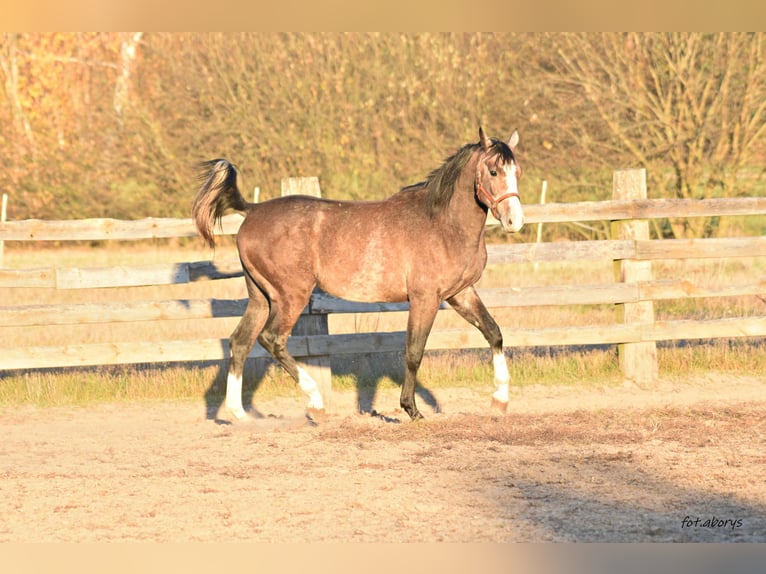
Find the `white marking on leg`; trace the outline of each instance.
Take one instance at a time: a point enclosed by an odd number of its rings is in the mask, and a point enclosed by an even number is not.
[[[232,373],[229,373],[227,378],[226,397],[226,406],[236,418],[241,419],[245,418],[246,415],[242,403],[242,376],[237,376]]]
[[[509,398],[508,385],[510,380],[510,376],[507,364],[507,361],[502,351],[493,355],[494,379],[496,389],[492,396],[495,399],[502,402],[508,402]]]
[[[505,355],[501,351],[493,355],[493,361],[495,381],[497,383],[507,384],[510,380],[510,376]]]
[[[320,410],[324,409],[323,399],[316,382],[303,368],[298,367],[299,379],[298,384],[300,388],[309,398],[308,408]]]

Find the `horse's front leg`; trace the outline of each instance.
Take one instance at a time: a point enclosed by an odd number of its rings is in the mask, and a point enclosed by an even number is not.
[[[507,410],[509,397],[508,388],[510,377],[507,362],[503,350],[503,340],[501,330],[486,308],[473,287],[471,286],[447,300],[456,312],[469,322],[480,330],[490,346],[493,357],[495,391],[492,396],[492,406],[503,412]]]
[[[416,406],[415,397],[415,389],[417,381],[417,375],[422,359],[426,342],[431,330],[440,302],[435,295],[428,297],[415,297],[411,294],[408,321],[405,354],[405,376],[400,398],[400,404],[413,421],[424,418]]]

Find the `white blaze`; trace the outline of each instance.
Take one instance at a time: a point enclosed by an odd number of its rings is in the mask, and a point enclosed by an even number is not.
[[[523,227],[524,221],[524,215],[519,196],[515,195],[508,199],[509,204],[510,226],[505,230],[516,233]],[[507,186],[506,193],[518,194],[518,181],[516,177],[516,168],[513,164],[504,166],[506,177]]]
[[[523,227],[524,219],[523,211],[519,197],[513,196],[508,199],[510,210],[510,224],[509,231],[514,232],[518,232]]]

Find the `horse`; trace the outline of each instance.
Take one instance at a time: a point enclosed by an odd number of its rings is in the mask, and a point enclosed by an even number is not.
[[[521,170],[514,152],[520,137],[515,129],[508,142],[488,137],[479,125],[479,142],[465,144],[420,182],[406,187],[382,201],[344,201],[296,195],[280,197],[259,203],[247,203],[238,188],[236,167],[224,158],[199,163],[199,188],[191,210],[198,232],[211,248],[215,246],[214,228],[228,209],[243,213],[245,217],[235,239],[249,297],[246,310],[230,338],[230,356],[224,405],[237,421],[247,418],[242,403],[243,365],[256,340],[281,364],[308,397],[307,416],[310,420],[324,415],[324,401],[316,382],[287,350],[286,341],[315,288],[342,299],[360,302],[409,302],[405,349],[405,373],[399,404],[412,420],[422,419],[414,394],[424,348],[440,305],[445,300],[457,313],[481,331],[492,351],[495,388],[490,406],[507,411],[509,375],[501,331],[474,288],[486,265],[485,227],[488,211],[498,220],[506,233],[517,233],[525,222],[519,192]]]

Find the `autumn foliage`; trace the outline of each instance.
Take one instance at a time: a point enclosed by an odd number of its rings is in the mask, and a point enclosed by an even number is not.
[[[764,155],[766,139],[766,70],[763,34],[316,34],[4,33],[0,38],[0,151],[4,159],[0,189],[10,195],[10,218],[45,218],[187,216],[195,190],[194,163],[223,156],[239,166],[245,188],[260,187],[261,200],[278,195],[281,177],[318,175],[325,196],[358,199],[381,198],[422,179],[458,146],[477,139],[479,123],[496,137],[508,137],[514,128],[520,129],[526,201],[536,201],[541,179],[549,181],[549,202],[608,198],[613,169],[647,167],[650,178],[650,197],[707,197],[764,194]],[[671,236],[715,234],[715,221],[687,229],[670,223],[664,233]]]

